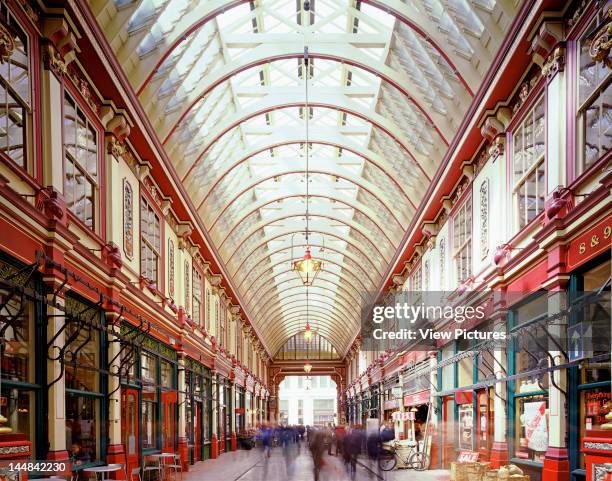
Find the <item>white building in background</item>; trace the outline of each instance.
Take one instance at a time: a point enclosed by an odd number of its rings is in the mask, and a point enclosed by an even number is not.
[[[336,401],[337,393],[335,382],[328,376],[289,376],[279,385],[279,422],[291,425],[326,425],[331,422],[337,424],[337,405]]]

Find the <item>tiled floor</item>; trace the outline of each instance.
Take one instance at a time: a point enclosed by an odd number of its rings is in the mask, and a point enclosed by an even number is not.
[[[273,449],[271,458],[265,458],[261,449],[254,449],[250,451],[239,451],[222,454],[218,459],[204,461],[190,467],[190,471],[183,476],[183,481],[314,481],[312,460],[309,452],[303,443],[298,451],[297,445],[292,445],[285,452],[279,447]],[[355,481],[449,481],[448,471],[436,470],[421,472],[417,472],[409,470],[399,470],[388,472],[378,472],[376,465],[364,458],[359,460]],[[320,481],[350,481],[350,478],[340,458],[325,455],[324,460],[324,465],[321,470]]]

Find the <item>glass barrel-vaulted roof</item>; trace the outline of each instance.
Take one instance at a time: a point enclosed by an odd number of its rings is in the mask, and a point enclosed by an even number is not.
[[[377,290],[436,171],[517,10],[518,0],[310,0],[306,10],[303,0],[89,0],[93,10],[225,264],[245,309],[271,355],[303,329],[307,321],[342,354],[346,352],[358,330],[364,294]],[[324,268],[309,291],[308,320],[305,289],[290,263],[303,255],[306,245],[306,201],[309,208],[310,245],[313,256],[324,261]],[[309,148],[309,195],[306,199],[306,155]],[[304,64],[304,47],[310,52],[308,73]],[[308,110],[305,95],[306,76],[309,84]],[[306,119],[310,138],[306,145]]]

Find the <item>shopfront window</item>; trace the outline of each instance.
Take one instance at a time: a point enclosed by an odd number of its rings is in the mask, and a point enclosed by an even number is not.
[[[609,282],[610,269],[609,258],[605,258],[599,265],[591,268],[578,277],[578,284],[579,298],[574,301],[578,303],[587,298],[591,300],[585,308],[578,310],[572,322],[584,324],[582,346],[588,351],[592,351],[593,357],[581,362],[578,374],[578,388],[579,417],[577,421],[579,425],[579,439],[574,441],[577,445],[588,431],[602,429],[602,425],[610,422],[604,418],[612,411],[612,402],[610,390],[611,373],[610,364],[610,326],[611,312],[609,287],[594,298],[592,296]],[[578,468],[585,469],[585,459],[582,453],[577,450]]]
[[[76,467],[99,461],[102,454],[100,416],[103,406],[104,398],[100,386],[100,365],[101,340],[98,330],[71,317],[66,320],[65,337],[67,344],[63,361],[64,361],[66,393],[66,448]],[[65,305],[68,316],[76,316],[93,321],[102,316],[97,306],[88,304],[74,297],[67,296]]]
[[[69,321],[65,330],[67,340],[72,336],[76,336],[71,343],[71,349],[66,351],[65,364],[65,368],[66,388],[81,391],[99,392],[99,372],[98,374],[100,345],[99,338],[99,333],[92,326],[84,326],[80,323],[76,321]],[[69,303],[71,302],[67,301],[67,308],[70,309]]]
[[[516,458],[538,462],[543,462],[545,453],[548,446],[548,400],[546,395],[531,395],[517,398],[515,405],[515,444],[514,455]]]
[[[152,449],[156,448],[157,428],[157,424],[156,407],[157,405],[156,401],[151,399],[155,396],[149,393],[145,394],[143,391],[142,414],[142,424],[143,428],[142,437],[143,437],[142,442],[143,449]]]
[[[35,455],[36,451],[35,430],[38,412],[36,408],[36,391],[41,387],[36,384],[34,367],[37,353],[35,338],[35,327],[36,311],[35,304],[24,297],[11,295],[11,288],[0,283],[0,333],[4,342],[0,343],[2,388],[0,395],[0,414],[8,419],[2,426],[12,429],[12,433],[24,434],[31,443]],[[0,279],[11,279],[11,282],[35,290],[37,284],[32,280],[17,276],[18,269],[0,259]]]
[[[462,404],[458,406],[459,426],[458,424],[459,436],[458,435],[459,442],[459,448],[466,450],[473,450],[474,425],[473,416],[473,405],[468,403],[469,404]]]
[[[157,359],[155,355],[145,351],[141,356],[142,405],[142,443],[144,449],[152,449],[157,447],[157,436],[158,428],[157,413],[158,405],[157,386],[158,382],[157,369]]]
[[[610,88],[611,70],[604,62],[594,60],[591,53],[592,34],[605,19],[606,12],[602,9],[596,15],[589,26],[585,30],[586,34],[578,41],[579,49],[578,120],[579,155],[580,161],[577,171],[582,172],[609,151],[611,146],[610,138],[612,127],[612,89]]]
[[[66,435],[67,449],[73,463],[77,466],[91,463],[99,459],[100,450],[99,441],[101,439],[99,418],[100,404],[100,400],[94,397],[71,393],[66,393]]]
[[[174,368],[172,364],[166,361],[162,360],[161,363],[161,387],[168,389],[173,389],[174,385]]]
[[[550,341],[547,331],[547,325],[544,320],[548,316],[547,295],[539,295],[513,310],[513,332],[520,328],[520,334],[514,339],[514,374],[531,373],[517,379],[514,384],[516,394],[522,394],[548,390],[548,373],[541,371],[548,367],[549,360],[548,355]]]
[[[29,50],[28,37],[15,18],[8,10],[7,6],[3,3],[0,9],[0,23],[9,27],[14,45],[11,55],[5,62],[0,63],[0,102],[3,114],[0,118],[0,151],[9,157],[22,168],[26,168],[26,149],[27,139],[26,132],[30,109],[30,89]]]
[[[454,367],[453,363],[443,366],[441,370],[442,380],[442,390],[445,391],[455,388],[454,371]],[[446,360],[453,356],[455,352],[455,348],[454,343],[451,342],[442,348],[441,362]]]
[[[33,320],[33,305],[28,303],[24,306],[19,297],[15,296],[7,299],[0,311],[0,327],[3,331],[2,372],[2,379],[7,380],[25,382],[33,382],[33,377],[34,360],[33,351],[34,347],[33,336],[34,325]],[[0,290],[0,299],[5,298],[4,294]]]
[[[609,385],[604,387],[585,389],[580,392],[580,438],[582,439],[585,435],[587,430],[596,430],[601,429],[604,424],[609,423],[605,416],[612,411],[612,399]],[[584,454],[580,453],[580,468],[585,469],[585,464]]]
[[[470,355],[460,360],[457,364],[457,375],[458,373],[457,387],[463,387],[473,384],[473,375],[474,371],[473,364],[473,356]],[[457,352],[467,352],[471,350],[471,342],[469,339],[461,338],[457,343]]]

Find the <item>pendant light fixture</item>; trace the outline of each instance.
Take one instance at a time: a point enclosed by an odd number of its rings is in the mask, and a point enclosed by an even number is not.
[[[305,77],[305,101],[304,114],[306,117],[306,140],[305,144],[306,158],[306,169],[305,173],[306,185],[306,228],[305,232],[306,244],[306,250],[302,259],[293,262],[293,270],[298,273],[302,281],[303,285],[308,286],[312,285],[317,275],[320,271],[322,267],[322,261],[314,259],[311,254],[309,243],[309,154],[310,150],[309,139],[309,125],[310,111],[308,97],[308,79],[310,70],[309,66],[308,47],[304,47],[304,61],[303,74]]]
[[[313,337],[313,331],[309,323],[309,288],[310,287],[306,286],[306,324],[304,332],[304,340],[308,343],[310,343]]]

